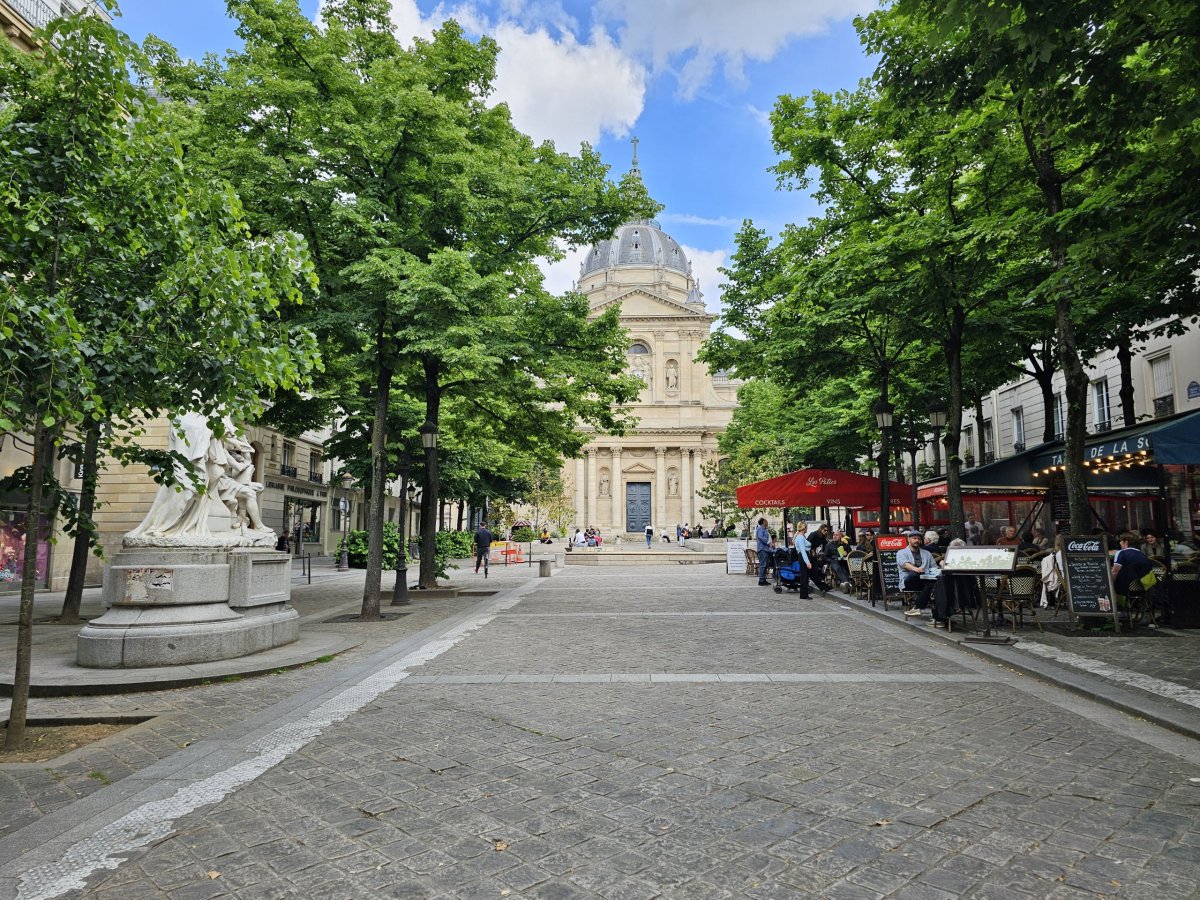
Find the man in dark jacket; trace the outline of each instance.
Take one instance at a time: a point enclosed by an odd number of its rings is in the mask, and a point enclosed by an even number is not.
[[[475,534],[475,571],[477,575],[482,564],[484,570],[485,578],[487,577],[488,563],[491,545],[494,540],[494,535],[482,521]]]

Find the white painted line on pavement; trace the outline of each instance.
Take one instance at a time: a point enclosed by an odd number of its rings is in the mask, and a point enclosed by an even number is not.
[[[1195,707],[1200,708],[1200,692],[1182,685],[1140,673],[1034,641],[1022,641],[1018,647],[1023,650],[1084,671],[1143,690],[1149,693]]]
[[[87,878],[99,870],[116,869],[124,860],[121,856],[171,835],[178,820],[201,807],[217,803],[261,775],[321,735],[329,726],[344,720],[411,675],[410,669],[432,660],[490,622],[497,614],[520,601],[520,593],[493,604],[489,610],[465,621],[392,664],[363,678],[313,709],[297,721],[287,722],[242,749],[253,756],[214,774],[184,785],[171,796],[144,804],[93,832],[90,836],[70,846],[59,860],[21,872],[18,900],[50,900],[72,890],[84,890]]]

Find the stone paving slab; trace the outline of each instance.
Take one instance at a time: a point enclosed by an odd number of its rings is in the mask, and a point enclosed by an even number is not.
[[[479,896],[1184,897],[1200,891],[1200,843],[1194,810],[1200,799],[1200,750],[1190,742],[970,656],[932,630],[868,615],[841,600],[776,600],[750,579],[650,567],[639,572],[566,570],[527,588],[516,606],[432,642],[422,665],[222,800],[195,808],[171,833],[111,872],[97,872],[78,896]],[[363,647],[326,664],[280,676],[149,695],[162,703],[161,733],[139,732],[148,747],[90,748],[40,783],[32,771],[13,781],[0,766],[0,811],[32,814],[0,834],[0,848],[89,814],[136,809],[129,797],[158,798],[237,764],[238,752],[226,735],[266,735],[328,697],[390,662],[378,652],[420,625],[411,615],[394,631],[349,624],[367,634]],[[100,752],[134,757],[128,774],[106,789],[87,775]],[[471,601],[437,607],[438,616],[473,615]],[[693,667],[697,650],[740,665]],[[662,672],[618,663],[638,656],[663,661]],[[719,626],[728,644],[750,641],[737,658],[712,633]],[[586,615],[588,597],[617,615]],[[829,662],[828,671],[801,669],[796,660]]]

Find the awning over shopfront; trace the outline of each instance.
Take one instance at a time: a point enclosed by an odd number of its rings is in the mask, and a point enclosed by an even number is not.
[[[1165,419],[1161,419],[1125,428],[1094,438],[1086,443],[1084,461],[1091,468],[1100,472],[1122,470],[1151,464],[1184,465],[1200,465],[1200,410]],[[1033,471],[1044,472],[1054,471],[1063,465],[1063,449],[1060,443],[1039,448]]]
[[[833,469],[806,469],[739,487],[736,492],[738,508],[775,508],[809,506],[859,507],[879,507],[881,480],[870,476]],[[891,505],[905,505],[907,498],[911,499],[911,486],[896,482],[889,482]]]

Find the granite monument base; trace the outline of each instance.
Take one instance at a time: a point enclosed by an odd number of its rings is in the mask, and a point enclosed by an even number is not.
[[[293,642],[299,638],[298,615],[290,602],[291,562],[288,553],[250,547],[126,548],[115,555],[104,576],[103,596],[106,613],[84,626],[77,639],[77,663],[90,668],[131,668],[192,664],[240,657]]]

